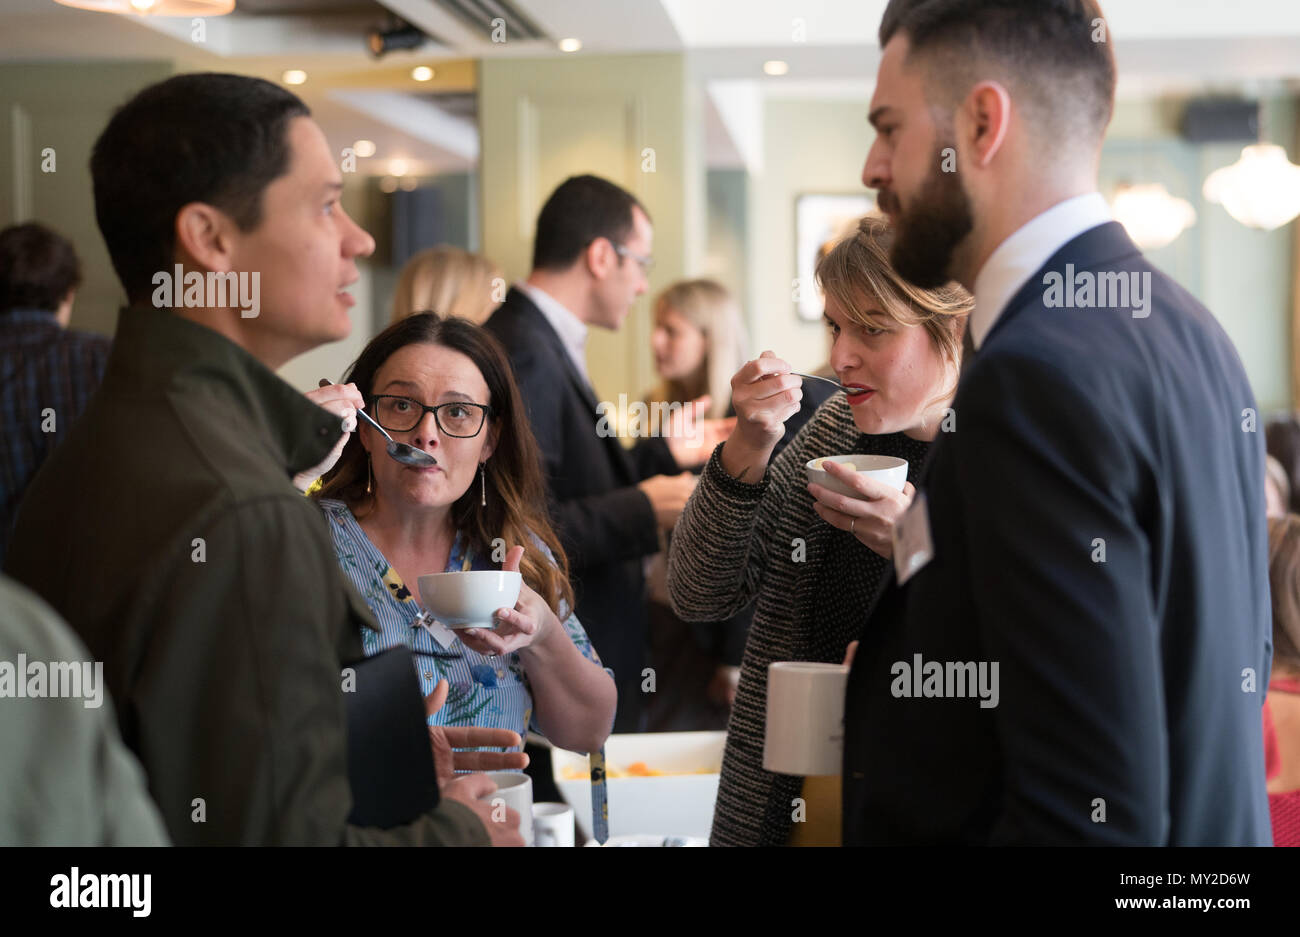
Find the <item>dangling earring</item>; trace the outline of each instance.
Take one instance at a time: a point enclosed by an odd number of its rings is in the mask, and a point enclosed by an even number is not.
[[[486,506],[486,492],[485,469],[485,463],[480,463],[481,496],[481,506]]]
[[[369,496],[372,492],[372,482],[371,461],[369,456],[367,456],[367,479],[366,492]]]

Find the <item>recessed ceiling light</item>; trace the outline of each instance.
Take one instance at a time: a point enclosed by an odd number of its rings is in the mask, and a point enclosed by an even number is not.
[[[307,72],[297,69],[291,69],[283,72],[282,77],[283,82],[288,85],[300,85],[306,82],[307,78]]]
[[[435,75],[434,70],[427,66],[417,66],[412,70],[411,75],[414,80],[424,82],[431,80]]]
[[[406,174],[408,167],[407,161],[403,159],[392,159],[388,165],[388,170],[391,175],[400,177]]]
[[[359,157],[365,158],[373,156],[377,149],[376,145],[373,141],[366,139],[356,140],[353,146],[354,153]]]
[[[562,52],[571,53],[579,51],[582,47],[582,43],[580,39],[576,38],[564,38],[559,41],[558,46]]]
[[[764,73],[770,76],[782,76],[787,74],[789,70],[789,66],[787,62],[780,60],[769,60],[764,63],[763,68]]]

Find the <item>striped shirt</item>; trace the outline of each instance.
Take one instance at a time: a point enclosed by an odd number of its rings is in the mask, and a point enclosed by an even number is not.
[[[364,654],[371,656],[404,644],[412,650],[424,695],[430,694],[441,679],[448,681],[448,696],[444,707],[428,719],[431,726],[472,726],[510,729],[523,736],[529,730],[541,734],[533,710],[533,700],[526,672],[517,652],[491,659],[465,646],[457,636],[444,648],[420,622],[422,606],[359,525],[349,508],[341,501],[325,499],[318,502],[328,522],[340,566],[372,611],[380,630],[362,629]],[[497,569],[489,558],[477,555],[458,532],[444,572]],[[600,661],[577,617],[570,613],[564,620],[565,631],[587,660]]]
[[[855,425],[845,395],[836,392],[753,485],[734,480],[720,465],[720,446],[709,461],[672,537],[667,582],[675,610],[684,620],[723,620],[757,596],[756,611],[742,660],[740,680],[729,723],[710,845],[785,845],[789,839],[795,799],[800,796],[804,779],[763,770],[767,668],[775,661],[842,662],[848,642],[860,636],[869,606],[889,564],[847,532],[831,527],[813,511],[804,464],[817,457],[856,453],[895,456],[908,460],[908,480],[917,480],[929,445],[900,434],[877,436],[863,434]]]
[[[79,416],[102,380],[112,342],[107,337],[62,329],[52,311],[12,310],[0,315],[0,564],[4,562],[13,523],[22,497],[32,477]]]

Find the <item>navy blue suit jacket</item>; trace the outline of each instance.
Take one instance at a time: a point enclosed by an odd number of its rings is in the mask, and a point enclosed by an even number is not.
[[[1271,845],[1262,748],[1261,707],[1272,659],[1262,434],[1253,427],[1254,398],[1236,351],[1209,311],[1146,261],[1118,223],[1090,229],[1060,249],[1007,305],[964,375],[954,404],[955,425],[932,446],[921,488],[927,499],[934,558],[901,587],[890,577],[872,607],[851,672],[846,707],[844,834],[846,843]],[[914,665],[975,662],[998,663],[998,705],[981,707],[979,698],[905,696],[917,683],[898,664]],[[1062,309],[1047,292],[1052,272],[1080,283],[1112,273],[1150,285],[1146,317],[1127,305]],[[955,679],[941,685],[950,694],[962,691]]]

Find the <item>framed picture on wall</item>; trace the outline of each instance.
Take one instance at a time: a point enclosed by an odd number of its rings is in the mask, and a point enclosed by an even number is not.
[[[797,196],[795,210],[796,254],[795,259],[798,290],[796,306],[798,319],[806,321],[818,321],[822,318],[823,302],[815,284],[814,273],[819,250],[825,242],[837,239],[853,232],[860,217],[875,209],[875,195],[865,192],[850,194],[830,194],[810,193]]]

